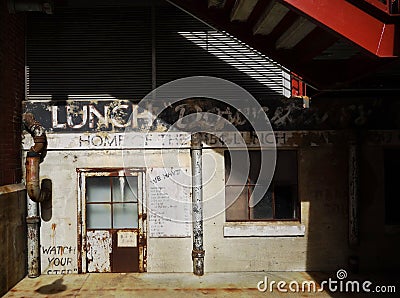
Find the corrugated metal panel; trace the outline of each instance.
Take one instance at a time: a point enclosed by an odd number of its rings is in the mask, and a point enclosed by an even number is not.
[[[193,17],[171,5],[156,4],[153,17],[151,2],[144,4],[120,7],[115,6],[83,8],[76,5],[57,9],[54,15],[31,14],[28,21],[27,62],[28,73],[27,92],[29,99],[46,99],[63,100],[69,98],[94,98],[140,99],[150,91],[154,82],[157,87],[178,78],[199,75],[215,76],[229,80],[238,84],[249,91],[252,95],[261,100],[275,96],[286,94],[284,84],[287,77],[281,67],[234,38],[224,33],[217,32]]]
[[[53,99],[65,99],[69,95],[76,95],[101,94],[121,99],[139,99],[146,94],[151,91],[151,11],[149,7],[97,7],[88,9],[66,8],[60,9],[53,15],[30,15],[28,22],[27,58],[29,70],[29,87],[28,94],[31,98],[35,95],[51,95]]]

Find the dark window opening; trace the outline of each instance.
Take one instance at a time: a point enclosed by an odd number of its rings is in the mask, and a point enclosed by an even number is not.
[[[277,151],[277,158],[275,171],[273,179],[263,197],[256,205],[252,207],[251,203],[253,191],[256,185],[262,185],[266,182],[259,176],[261,152],[258,150],[248,150],[250,166],[249,174],[245,185],[237,183],[235,178],[244,174],[242,173],[234,173],[231,169],[231,162],[236,160],[235,156],[239,157],[245,151],[225,151],[225,180],[227,184],[225,189],[226,221],[251,221],[274,220],[299,220],[299,205],[297,191],[297,152],[293,150],[281,150]]]

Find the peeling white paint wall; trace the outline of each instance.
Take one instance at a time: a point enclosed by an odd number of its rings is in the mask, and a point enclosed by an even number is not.
[[[204,149],[203,159],[204,191],[204,220],[205,272],[242,271],[257,271],[312,270],[333,269],[334,264],[344,264],[347,259],[347,215],[343,208],[347,208],[347,196],[335,197],[331,190],[339,186],[339,179],[326,187],[328,202],[316,204],[322,217],[330,215],[329,222],[337,222],[336,226],[331,225],[332,231],[327,230],[325,225],[314,226],[309,217],[314,201],[324,199],[316,197],[316,192],[307,193],[312,185],[306,191],[302,185],[309,184],[307,169],[317,153],[334,155],[333,147],[328,146],[299,151],[299,192],[301,203],[301,222],[297,229],[303,230],[304,236],[275,236],[249,237],[243,236],[229,237],[223,231],[233,223],[226,223],[224,211],[215,216],[214,211],[224,209],[225,200],[224,183],[224,157],[220,150]],[[45,161],[41,165],[41,178],[48,178],[52,180],[53,188],[53,204],[51,220],[41,223],[41,257],[42,273],[47,274],[74,273],[78,272],[77,212],[78,180],[77,168],[150,167],[162,167],[166,161],[170,167],[190,167],[190,150],[164,150],[162,160],[158,150],[148,150],[144,156],[144,150],[134,150],[123,153],[118,150],[102,150],[94,151],[72,150],[70,151],[48,151]],[[147,238],[147,272],[192,272],[191,252],[193,239],[189,238]],[[339,213],[332,213],[329,203],[335,199],[340,208]],[[311,260],[310,251],[322,250],[315,260]],[[336,159],[338,163],[347,163],[345,159]],[[309,237],[310,233],[321,237]],[[267,223],[273,228],[276,223]],[[341,179],[346,186],[347,179]],[[291,229],[289,226],[280,229]],[[317,166],[322,166],[321,160]],[[325,162],[332,163],[332,159]],[[258,227],[251,227],[249,231]]]
[[[349,256],[357,254],[357,250],[348,249],[348,154],[346,145],[326,142],[314,146],[294,144],[307,139],[299,134],[294,143],[286,146],[298,149],[298,193],[301,204],[301,221],[293,223],[283,222],[245,223],[247,224],[226,223],[223,210],[225,204],[224,175],[224,155],[222,150],[207,148],[203,149],[204,218],[205,272],[250,271],[336,270],[340,268],[346,268]],[[123,151],[103,149],[99,150],[50,150],[41,166],[41,179],[50,178],[53,186],[53,200],[50,219],[46,221],[42,220],[41,231],[41,267],[44,274],[78,273],[78,234],[77,230],[78,178],[77,168],[114,168],[129,167],[142,168],[161,167],[190,168],[190,149],[163,150],[163,158],[160,157],[160,150],[148,150],[140,149]],[[363,153],[364,170],[370,174],[365,178],[364,197],[369,206],[360,211],[360,231],[372,236],[363,239],[359,248],[360,267],[368,269],[383,268],[394,268],[398,262],[393,257],[398,249],[399,232],[388,237],[385,233],[384,218],[383,159],[382,140],[378,139],[374,142],[366,143]],[[193,239],[189,238],[147,238],[147,272],[192,272],[191,252]],[[377,256],[376,252],[381,249],[387,253]],[[29,144],[25,144],[25,150],[29,148]],[[214,210],[222,210],[217,215]]]
[[[301,222],[279,222],[247,223],[245,229],[242,223],[225,223],[225,212],[214,216],[215,210],[222,210],[225,204],[224,185],[225,174],[224,169],[224,153],[213,150],[207,150],[203,155],[211,155],[208,159],[214,161],[203,164],[204,181],[209,181],[205,184],[203,197],[206,202],[204,209],[204,219],[205,272],[254,271],[294,271],[317,270],[334,270],[341,266],[346,266],[348,254],[347,243],[347,178],[336,174],[339,172],[346,173],[347,160],[344,154],[345,148],[340,149],[330,146],[321,147],[298,150],[299,166],[299,198],[301,202]],[[228,227],[240,227],[248,233],[247,237],[242,233],[233,237],[224,236],[224,230]],[[332,173],[326,177],[327,181],[318,181],[315,176],[321,175],[315,169],[324,168]],[[254,230],[261,230],[265,232],[264,236],[253,237]],[[267,234],[270,229],[281,231],[278,235]],[[326,192],[318,192],[321,187]],[[343,193],[335,191],[338,187]],[[295,236],[292,230],[296,230]]]
[[[78,273],[78,239],[77,226],[78,216],[77,212],[78,204],[78,175],[76,168],[110,168],[133,167],[137,168],[154,167],[190,167],[190,155],[189,150],[164,150],[163,155],[164,159],[160,159],[160,152],[156,150],[146,151],[145,158],[143,149],[125,152],[123,157],[121,150],[107,150],[91,151],[75,150],[73,151],[48,151],[45,160],[41,165],[40,171],[41,179],[48,178],[52,180],[53,189],[52,208],[52,216],[48,222],[42,220],[41,229],[41,266],[43,274]],[[149,272],[187,272],[191,270],[191,238],[147,238],[147,267]],[[177,255],[186,257],[176,259]]]
[[[301,203],[301,222],[289,223],[275,222],[240,225],[225,222],[224,156],[222,150],[207,148],[203,149],[204,217],[205,272],[241,271],[334,270],[338,266],[346,265],[349,252],[347,248],[347,178],[337,173],[347,173],[347,149],[339,146],[324,145],[315,147],[298,148],[299,196]],[[78,175],[76,168],[120,168],[125,167],[142,168],[161,167],[190,168],[190,149],[173,149],[163,150],[161,159],[161,150],[103,150],[70,150],[60,151],[50,150],[41,166],[41,179],[48,178],[52,180],[53,190],[53,202],[51,220],[41,222],[41,257],[42,273],[49,274],[78,273]],[[192,272],[191,252],[192,248],[192,237],[182,238],[147,238],[147,272]],[[222,210],[217,215],[214,210]]]

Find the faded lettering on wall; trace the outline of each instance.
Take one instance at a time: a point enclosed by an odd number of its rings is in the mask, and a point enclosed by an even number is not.
[[[47,263],[47,265],[43,271],[47,274],[66,274],[77,273],[77,269],[75,265],[76,253],[76,247],[68,245],[58,245],[56,246],[42,246],[42,257],[43,261]]]

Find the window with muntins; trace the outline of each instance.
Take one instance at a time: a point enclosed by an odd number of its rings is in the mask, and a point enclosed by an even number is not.
[[[138,176],[132,176],[126,177],[122,176],[118,177],[102,176],[86,177],[86,191],[87,199],[86,203],[87,211],[87,229],[118,229],[137,228],[138,206],[137,188],[138,182]]]
[[[235,156],[240,156],[243,152],[231,150],[232,151],[225,151],[224,157],[225,161],[225,182],[231,174],[230,182],[225,187],[226,221],[262,221],[285,220],[299,220],[299,215],[298,188],[297,151],[293,150],[278,150],[277,155],[276,166],[272,182],[268,185],[268,181],[264,181],[263,177],[259,177],[261,158],[261,150],[248,150],[250,166],[247,182],[244,184],[235,183],[235,175],[239,176],[243,173],[234,173],[230,164],[235,161]],[[264,185],[266,189],[265,193],[261,200],[252,207],[252,196],[253,190],[256,185]]]

